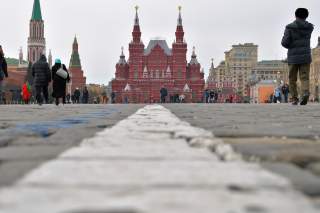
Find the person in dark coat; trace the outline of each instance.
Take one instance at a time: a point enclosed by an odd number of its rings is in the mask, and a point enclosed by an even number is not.
[[[161,103],[166,103],[166,98],[168,95],[168,91],[164,86],[160,89]]]
[[[210,95],[209,89],[206,89],[204,93],[205,101],[205,103],[209,103],[209,99]]]
[[[112,92],[111,95],[111,103],[114,104],[115,104],[116,93],[114,92]]]
[[[83,91],[82,98],[82,103],[87,104],[88,104],[89,100],[89,92],[86,86],[85,86]]]
[[[0,46],[0,102],[1,104],[4,97],[3,93],[4,95],[3,86],[3,82],[5,77],[8,78],[7,63],[5,59],[3,50],[1,44]]]
[[[305,20],[309,17],[309,11],[304,8],[298,8],[295,13],[296,19],[294,22],[286,26],[285,32],[282,41],[282,46],[288,49],[289,78],[289,85],[293,100],[293,105],[297,105],[299,101],[298,97],[297,82],[297,77],[299,73],[301,83],[302,99],[300,103],[302,105],[306,105],[308,101],[310,93],[309,90],[309,81],[310,65],[312,61],[310,39],[315,26]]]
[[[80,88],[76,88],[74,92],[74,96],[73,94],[74,98],[74,103],[79,104],[80,103],[80,99],[81,93],[79,89]]]
[[[36,91],[36,98],[39,105],[42,105],[43,103],[42,92],[46,103],[48,103],[49,99],[48,92],[48,86],[51,81],[51,72],[45,55],[41,55],[40,59],[32,66],[32,75],[34,79],[34,81],[33,83],[35,87]]]
[[[66,104],[66,83],[70,81],[70,77],[67,69],[65,65],[61,63],[61,60],[56,58],[54,66],[52,68],[52,73],[53,87],[53,91],[52,95],[55,99],[55,102],[58,107],[59,103],[59,99],[62,98],[63,105],[64,104]],[[57,72],[62,66],[64,71],[65,70],[68,74],[66,79],[63,78],[56,74]]]
[[[289,86],[286,82],[282,87],[282,93],[284,97],[284,102],[287,103],[288,103],[289,91]]]

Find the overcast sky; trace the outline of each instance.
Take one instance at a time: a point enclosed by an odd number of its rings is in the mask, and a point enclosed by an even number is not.
[[[121,46],[125,47],[125,53],[128,58],[128,44],[131,40],[131,33],[133,28],[134,6],[139,5],[139,15],[143,41],[146,46],[151,38],[158,36],[166,38],[169,46],[173,43],[178,13],[177,7],[181,4],[185,37],[189,47],[188,56],[195,45],[198,58],[205,70],[207,77],[211,58],[215,59],[216,66],[224,57],[224,52],[230,49],[232,44],[251,42],[259,45],[259,60],[266,59],[282,59],[286,57],[286,51],[279,45],[286,24],[294,20],[294,12],[297,7],[306,7],[310,9],[310,16],[309,21],[315,25],[315,29],[312,39],[312,46],[316,46],[317,38],[320,34],[320,0],[41,0],[42,14],[45,24],[45,35],[47,43],[47,53],[50,48],[54,58],[61,58],[64,63],[69,64],[73,39],[75,34],[78,38],[80,55],[83,68],[87,77],[88,83],[97,83],[106,84],[114,77],[115,65],[119,58]],[[18,50],[21,45],[26,58],[28,29],[32,11],[33,0],[1,0],[0,21],[2,19],[0,37],[0,43],[4,48],[7,57],[18,57]]]

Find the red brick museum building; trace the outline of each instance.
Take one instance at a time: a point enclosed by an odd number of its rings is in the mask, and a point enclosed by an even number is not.
[[[116,69],[115,78],[112,82],[112,90],[115,94],[115,103],[155,103],[160,102],[160,89],[163,87],[168,90],[167,102],[172,101],[174,97],[181,95],[185,95],[185,102],[189,103],[196,102],[201,102],[203,99],[203,92],[205,84],[204,74],[201,70],[201,66],[198,61],[194,48],[190,63],[187,62],[187,44],[184,39],[184,32],[180,10],[175,33],[176,37],[171,49],[164,39],[152,39],[146,48],[141,39],[141,34],[138,13],[136,9],[136,14],[134,22],[134,26],[132,34],[133,38],[129,46],[129,60],[127,61],[122,51],[119,62],[116,65]]]

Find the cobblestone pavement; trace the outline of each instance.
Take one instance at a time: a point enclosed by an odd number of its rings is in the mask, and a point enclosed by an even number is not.
[[[90,105],[69,105],[57,107],[52,105],[44,105],[41,107],[35,105],[31,106],[21,106],[17,105],[11,106],[0,106],[0,187],[8,185],[13,183],[32,169],[35,168],[45,161],[56,158],[59,154],[68,149],[79,144],[83,139],[92,137],[95,133],[113,125],[133,113],[143,106],[135,105],[130,106],[122,105],[110,105],[106,106]]]
[[[225,142],[231,144],[236,151],[242,154],[246,160],[251,161],[260,162],[264,167],[285,177],[290,179],[297,189],[314,198],[320,208],[320,142],[319,138],[320,134],[320,105],[310,105],[303,107],[299,106],[295,107],[285,104],[257,105],[217,104],[212,105],[204,104],[192,104],[188,105],[165,105],[169,109],[181,119],[186,121],[195,126],[203,128],[212,132],[215,136],[220,138]]]
[[[98,213],[191,212],[210,212],[215,211],[224,213],[281,212],[317,212],[316,208],[320,184],[317,174],[318,150],[319,106],[294,107],[283,105],[195,105],[164,105],[176,115],[160,106],[151,106],[135,105],[77,106],[73,105],[61,107],[47,106],[0,106],[0,213],[32,212],[77,213]]]

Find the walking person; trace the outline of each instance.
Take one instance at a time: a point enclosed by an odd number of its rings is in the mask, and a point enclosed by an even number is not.
[[[281,103],[281,91],[280,86],[279,86],[275,88],[274,93],[274,103]]]
[[[168,95],[168,91],[164,86],[160,89],[161,103],[166,103],[166,98]]]
[[[79,89],[80,88],[76,88],[74,92],[74,96],[73,94],[74,98],[74,102],[75,104],[79,104],[80,103],[80,99],[81,93]]]
[[[282,87],[282,91],[284,98],[284,102],[287,103],[288,103],[289,91],[289,86],[286,82]]]
[[[60,102],[59,99],[63,98],[62,99],[62,103],[65,104],[66,104],[66,85],[70,80],[70,76],[66,67],[61,61],[60,59],[56,59],[55,62],[54,66],[52,68],[52,73],[53,87],[53,91],[52,95],[55,99],[55,104],[58,106]]]
[[[32,75],[34,78],[34,85],[36,89],[36,99],[38,104],[41,105],[43,104],[43,100],[42,93],[43,95],[45,100],[45,104],[49,102],[48,90],[48,86],[51,81],[51,72],[45,55],[41,55],[40,59],[32,66]]]
[[[306,21],[309,15],[309,11],[304,8],[298,8],[295,13],[296,19],[294,22],[286,26],[285,32],[282,41],[282,46],[288,49],[289,78],[289,86],[293,101],[293,105],[298,105],[299,101],[298,97],[297,82],[298,73],[299,73],[301,84],[302,97],[299,105],[307,105],[310,93],[309,88],[309,81],[310,65],[312,61],[310,41],[314,26],[310,23]]]
[[[22,99],[24,103],[24,104],[28,104],[30,103],[31,95],[31,87],[30,85],[27,81],[23,84],[22,89]]]
[[[5,59],[3,50],[1,44],[0,47],[0,104],[5,102],[3,100],[5,97],[4,96],[3,83],[5,78],[8,78],[7,63]]]
[[[214,103],[215,101],[215,93],[212,89],[209,93],[209,99],[208,103]]]
[[[84,104],[88,104],[89,100],[89,92],[86,86],[85,86],[83,91],[82,98],[82,103]]]
[[[209,100],[210,94],[208,89],[207,88],[204,92],[205,103],[209,103]]]
[[[114,92],[112,92],[111,95],[111,103],[114,104],[115,104],[116,93]]]

